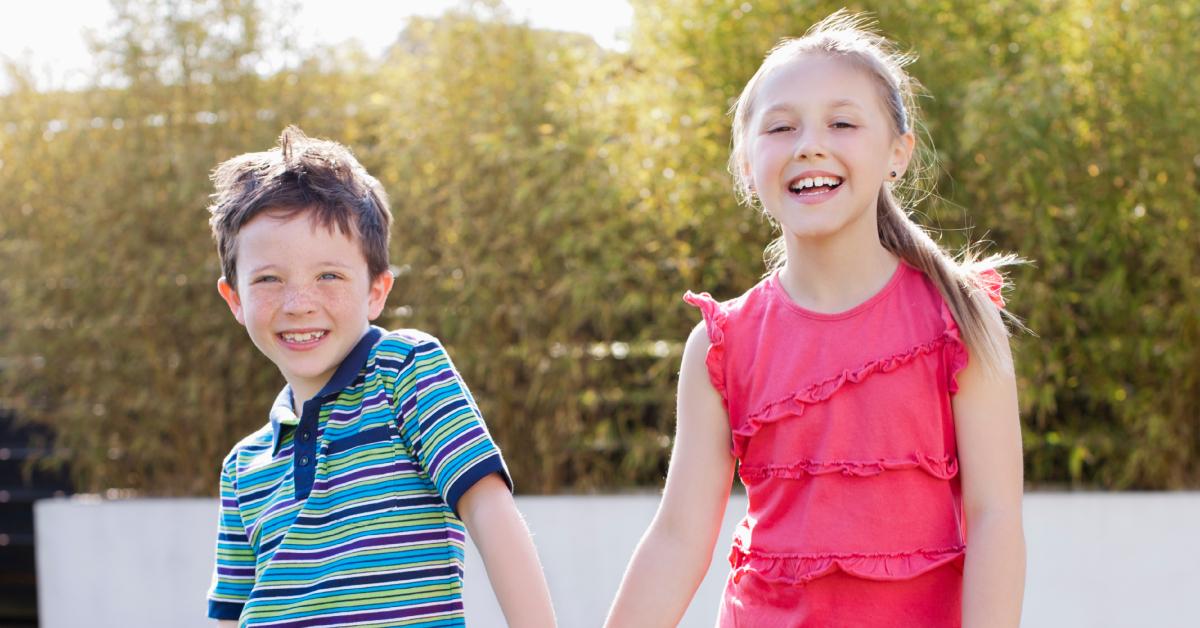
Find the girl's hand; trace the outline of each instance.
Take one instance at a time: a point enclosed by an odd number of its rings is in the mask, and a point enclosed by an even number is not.
[[[1021,515],[1023,483],[1022,449],[1016,386],[1011,354],[1005,352],[1002,368],[993,373],[977,360],[970,360],[966,368],[958,374],[959,391],[952,399],[967,532],[967,549],[964,573],[963,604],[963,627],[970,628],[983,626],[1016,627],[1020,621],[1025,569],[1025,547]],[[998,311],[990,323],[993,334],[1006,335]]]
[[[704,325],[700,324],[692,331],[685,346],[678,388],[676,435],[663,498],[654,519],[634,554],[609,614],[606,627],[677,626],[708,569],[728,500],[735,460],[731,452],[731,433],[727,414],[719,395],[711,384],[705,362],[710,343]]]

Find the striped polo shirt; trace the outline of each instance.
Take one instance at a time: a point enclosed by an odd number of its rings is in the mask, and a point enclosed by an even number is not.
[[[455,514],[458,499],[476,482],[495,471],[512,487],[507,470],[472,397],[437,338],[415,330],[387,332],[371,326],[318,395],[304,404],[299,418],[293,412],[290,388],[283,388],[271,411],[269,423],[237,444],[223,462],[220,483],[220,513],[213,583],[208,595],[210,618],[240,620],[240,626],[464,626],[462,597],[465,527]]]

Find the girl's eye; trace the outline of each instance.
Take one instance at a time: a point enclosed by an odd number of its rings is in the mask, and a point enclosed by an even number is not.
[[[785,125],[777,125],[779,126],[770,127],[767,132],[769,134],[773,134],[783,132],[787,132],[793,130],[793,127]]]
[[[842,121],[838,121],[831,124],[835,128],[843,129],[846,128],[857,128],[853,124],[848,122]]]

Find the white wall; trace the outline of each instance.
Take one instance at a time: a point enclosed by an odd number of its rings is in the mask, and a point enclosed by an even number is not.
[[[1156,626],[1160,628],[1200,626],[1200,493],[1094,494],[1029,494],[1025,500],[1025,526],[1029,552],[1023,627],[1035,628]],[[207,626],[204,597],[211,569],[216,519],[216,500],[201,499],[102,501],[75,498],[40,501],[35,508],[39,605],[42,628],[173,626]],[[655,495],[522,497],[517,500],[533,532],[547,574],[562,627],[600,626],[626,563],[658,503]],[[745,508],[744,496],[733,496],[712,566],[681,626],[712,626],[723,583],[730,530]],[[469,548],[466,602],[469,626],[504,625],[477,554]]]

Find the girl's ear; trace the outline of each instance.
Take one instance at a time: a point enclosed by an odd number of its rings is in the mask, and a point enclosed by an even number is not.
[[[889,171],[897,173],[894,178],[898,179],[903,176],[910,162],[915,146],[915,135],[910,131],[896,137],[893,141],[891,157],[889,161]]]

